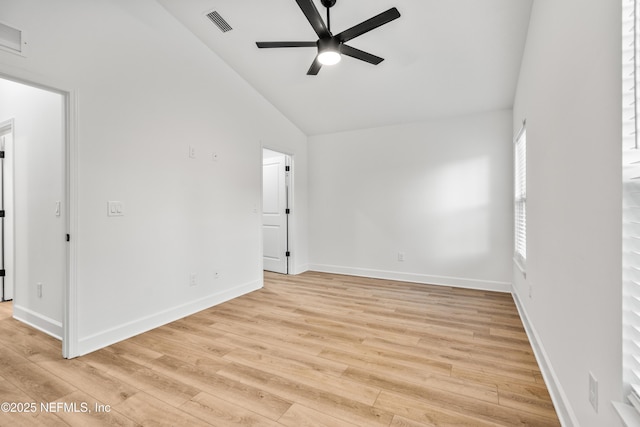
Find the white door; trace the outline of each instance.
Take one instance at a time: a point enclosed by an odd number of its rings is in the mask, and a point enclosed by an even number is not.
[[[287,256],[288,246],[287,221],[287,182],[286,169],[287,155],[264,149],[263,154],[263,213],[262,217],[263,231],[263,266],[264,270],[285,274],[288,274],[288,260]]]
[[[2,270],[2,274],[0,274],[0,296],[2,301],[8,301],[13,300],[13,269],[9,267],[12,266],[13,255],[12,248],[13,237],[12,228],[13,221],[11,207],[10,203],[13,196],[11,185],[11,181],[5,178],[12,176],[11,165],[7,157],[12,151],[13,132],[12,125],[9,125],[0,123],[0,150],[2,153],[0,160],[0,209],[4,215],[0,217],[0,270]]]
[[[12,299],[12,294],[11,290],[7,289],[8,285],[7,281],[5,279],[5,214],[5,206],[4,202],[5,198],[4,187],[4,164],[5,142],[6,136],[2,135],[2,131],[0,131],[0,152],[2,155],[0,158],[0,211],[2,214],[0,217],[0,274],[1,296],[1,301],[7,301]]]

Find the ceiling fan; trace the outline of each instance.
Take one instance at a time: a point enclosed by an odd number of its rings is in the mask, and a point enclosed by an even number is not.
[[[336,35],[331,34],[330,8],[334,6],[337,0],[321,0],[322,5],[326,7],[327,11],[326,26],[312,0],[295,0],[320,39],[316,41],[292,41],[256,42],[257,48],[317,47],[318,53],[307,73],[309,75],[317,75],[323,65],[333,65],[340,61],[342,54],[376,65],[383,61],[383,58],[371,54],[344,44],[361,35],[396,19],[401,15],[395,7],[379,14]]]

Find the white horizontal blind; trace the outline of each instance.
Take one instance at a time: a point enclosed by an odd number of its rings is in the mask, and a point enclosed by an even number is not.
[[[623,0],[623,33],[622,37],[623,59],[623,151],[623,174],[622,178],[623,190],[622,222],[623,258],[623,375],[625,392],[630,403],[640,412],[640,151],[638,147],[637,119],[638,99],[637,84],[638,80],[637,39],[637,0]]]
[[[523,123],[523,128],[518,134],[515,141],[515,153],[514,157],[515,163],[514,167],[515,175],[515,180],[514,187],[515,191],[514,204],[515,209],[514,212],[514,241],[515,245],[514,252],[514,259],[524,272],[526,259],[526,203],[527,199],[526,190],[526,130]]]

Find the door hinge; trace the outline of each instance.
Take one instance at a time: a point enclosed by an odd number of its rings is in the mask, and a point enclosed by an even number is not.
[[[5,158],[5,151],[0,151],[0,157],[1,159]]]
[[[5,216],[5,210],[0,210],[0,218],[4,218]]]
[[[66,241],[69,242],[70,242],[70,234],[66,234]]]
[[[0,277],[5,277],[6,275],[6,271],[5,269],[1,269],[0,272]]]
[[[285,255],[286,257],[290,257],[290,251],[286,251]]]
[[[288,172],[290,171],[290,166],[286,165],[288,166],[285,166],[285,171]]]
[[[288,208],[285,209],[285,214],[290,214],[290,209]]]

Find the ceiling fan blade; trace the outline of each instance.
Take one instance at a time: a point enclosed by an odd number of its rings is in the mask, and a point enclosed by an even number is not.
[[[309,69],[307,73],[307,75],[317,75],[320,70],[322,66],[322,65],[319,61],[317,55],[314,61]]]
[[[298,47],[317,47],[317,42],[295,41],[277,41],[273,42],[256,42],[257,48],[277,48]]]
[[[377,65],[385,59],[352,47],[343,44],[341,47],[341,53],[348,56],[367,62],[372,64]]]
[[[332,37],[320,14],[314,4],[312,0],[295,0],[311,25],[319,38],[327,38]]]
[[[394,7],[373,17],[342,32],[335,36],[343,43],[361,35],[396,19],[400,17],[399,11]]]

